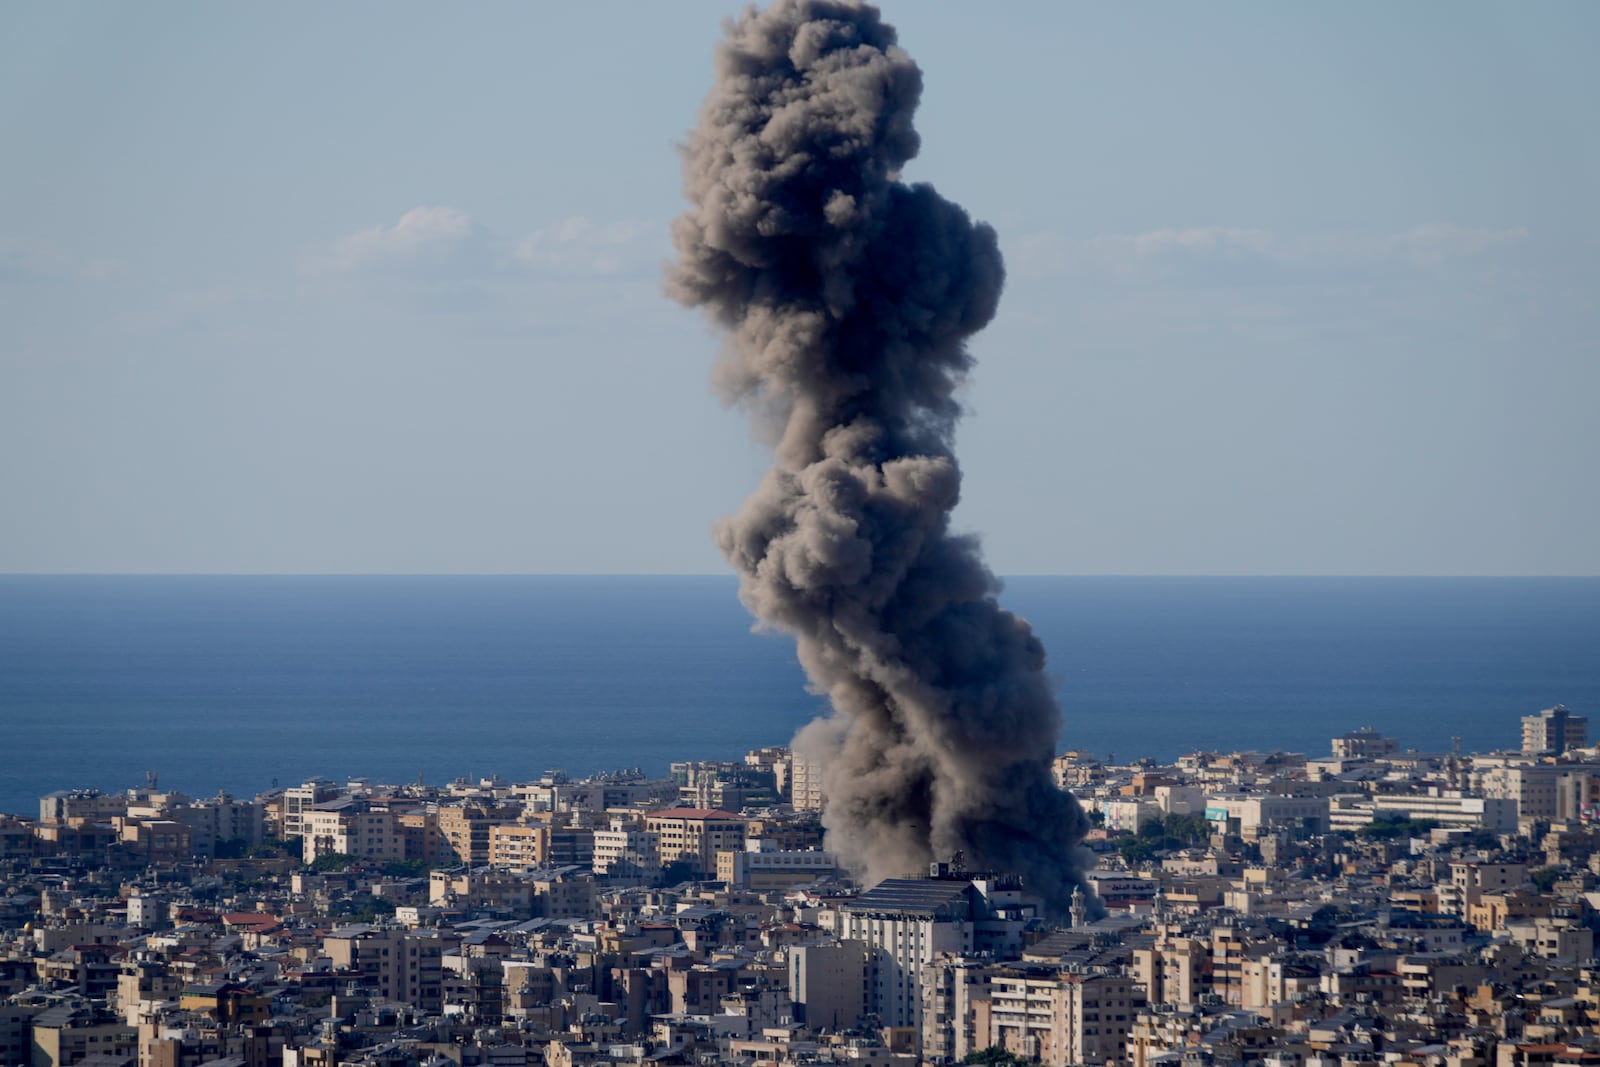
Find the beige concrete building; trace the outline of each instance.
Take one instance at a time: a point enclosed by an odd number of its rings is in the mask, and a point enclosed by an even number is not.
[[[530,912],[534,890],[532,882],[523,874],[492,866],[431,871],[429,881],[429,904],[438,907],[494,907],[522,914]]]
[[[47,1007],[32,1017],[32,1043],[29,1067],[69,1067],[97,1054],[118,1058],[133,1058],[137,1056],[138,1039],[136,1030],[105,1009],[64,1005]]]
[[[520,806],[492,807],[469,801],[440,807],[437,813],[439,831],[449,853],[457,863],[475,866],[489,863],[490,831],[492,827],[515,824],[522,813]]]
[[[1553,764],[1528,764],[1490,767],[1474,775],[1476,791],[1486,798],[1511,800],[1516,803],[1518,819],[1554,819],[1558,817],[1558,782],[1567,769]]]
[[[746,821],[738,815],[717,809],[683,808],[669,808],[649,813],[646,817],[646,829],[657,835],[661,865],[667,866],[680,861],[686,864],[695,877],[712,878],[716,876],[718,852],[742,848]]]
[[[449,854],[448,845],[439,830],[437,812],[426,810],[403,811],[396,815],[396,823],[404,840],[405,858],[420,860],[432,865],[442,862]]]
[[[1569,750],[1587,747],[1587,717],[1572,714],[1564,705],[1559,705],[1522,718],[1522,752],[1532,755],[1559,755]]]
[[[548,851],[550,827],[546,825],[507,824],[490,826],[488,833],[488,864],[497,867],[531,867],[540,865]]]
[[[359,988],[385,1000],[409,1002],[430,1011],[439,1012],[442,1002],[442,975],[441,958],[448,946],[444,939],[431,932],[358,924],[333,930],[323,941],[323,950],[337,971],[348,973]]]
[[[1475,795],[1451,790],[1438,790],[1425,794],[1344,793],[1329,798],[1329,830],[1355,830],[1383,818],[1429,820],[1445,828],[1483,830],[1495,833],[1515,832],[1517,820],[1517,802],[1507,799]]]
[[[1330,800],[1326,797],[1298,797],[1264,794],[1226,793],[1209,796],[1206,801],[1205,817],[1220,830],[1252,839],[1265,832],[1281,829],[1303,830],[1309,833],[1327,832]]]
[[[340,854],[379,860],[402,859],[406,857],[406,839],[393,812],[369,807],[364,800],[344,798],[306,809],[302,814],[302,853],[304,862],[309,863],[323,855]]]
[[[1383,735],[1372,726],[1364,726],[1359,729],[1333,739],[1331,745],[1332,755],[1342,759],[1367,759],[1387,756],[1398,752],[1399,747],[1396,741]]]
[[[193,853],[190,827],[182,822],[165,819],[136,819],[120,816],[113,819],[119,843],[124,849],[138,855],[147,863],[172,863],[189,859]]]
[[[1594,958],[1594,932],[1573,918],[1545,916],[1526,920],[1508,922],[1505,927],[1513,943],[1520,946],[1531,955],[1562,964],[1575,964]]]
[[[824,807],[823,782],[823,768],[820,762],[806,757],[796,751],[791,757],[789,768],[789,793],[791,806],[797,811],[822,811]]]
[[[60,790],[40,798],[39,822],[41,826],[77,826],[87,822],[109,821],[113,816],[126,814],[128,803],[124,794],[106,794],[94,789]]]
[[[658,875],[662,866],[658,833],[645,828],[641,821],[625,817],[612,818],[609,829],[594,831],[592,867],[596,873],[602,876],[653,879]]]
[[[1209,963],[1207,946],[1197,938],[1183,935],[1179,926],[1163,926],[1152,947],[1135,949],[1133,977],[1146,991],[1148,1001],[1153,1004],[1192,1005],[1205,990],[1203,975]]]
[[[840,872],[836,859],[831,853],[820,851],[804,851],[765,849],[747,843],[746,849],[719,852],[717,862],[717,879],[734,888],[760,891],[779,890],[809,883],[824,877],[837,876]]]
[[[796,1020],[811,1028],[841,1031],[854,1026],[866,1009],[866,992],[868,969],[867,945],[858,941],[842,941],[823,944],[794,946],[788,953],[789,985]]]
[[[980,1035],[976,1029],[979,1002],[985,1002],[984,1015],[986,1019],[991,963],[986,959],[958,956],[946,956],[937,959],[925,969],[921,985],[923,998],[921,1045],[923,1060],[935,1063],[960,1063],[969,1055],[987,1048],[988,1030]]]
[[[280,831],[283,838],[300,837],[304,832],[304,813],[319,804],[332,801],[339,796],[339,791],[332,781],[320,778],[313,778],[298,786],[284,790]]]
[[[1102,1064],[1121,1060],[1140,1003],[1131,978],[1115,975],[1065,973],[997,966],[991,970],[986,1014],[979,1006],[978,1017],[987,1014],[986,1047],[999,1047],[1037,1063],[1051,1065]]]

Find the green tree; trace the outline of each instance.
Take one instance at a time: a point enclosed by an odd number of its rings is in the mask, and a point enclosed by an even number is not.
[[[239,859],[244,858],[248,855],[249,849],[248,843],[244,838],[221,838],[215,842],[214,857],[218,859]]]
[[[1529,877],[1536,889],[1542,893],[1548,893],[1553,889],[1555,882],[1559,880],[1564,872],[1557,866],[1546,866],[1531,871]]]
[[[1174,814],[1167,817],[1164,822],[1166,835],[1178,839],[1186,848],[1206,843],[1211,835],[1211,826],[1202,814]]]
[[[1186,848],[1205,843],[1210,837],[1210,826],[1201,815],[1169,815],[1164,818],[1158,817],[1141,823],[1137,834],[1119,840],[1116,847],[1123,860],[1130,865],[1147,862],[1161,853]]]
[[[430,871],[430,864],[420,859],[408,859],[406,860],[391,860],[384,864],[383,871],[385,876],[397,878],[416,878],[426,876]]]
[[[1131,867],[1148,861],[1153,858],[1158,850],[1154,842],[1138,837],[1129,837],[1118,841],[1117,850],[1123,861]]]
[[[1025,1067],[1031,1062],[998,1046],[991,1046],[982,1050],[969,1053],[962,1062],[969,1064],[985,1065],[985,1067]]]
[[[1435,820],[1391,817],[1377,818],[1371,823],[1358,829],[1360,835],[1369,839],[1386,840],[1415,837],[1426,834],[1438,825]]]

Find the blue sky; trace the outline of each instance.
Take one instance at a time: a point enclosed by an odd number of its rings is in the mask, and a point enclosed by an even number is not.
[[[669,221],[682,207],[675,143],[694,122],[727,3],[636,4],[6,5],[0,15],[0,428],[0,572],[723,572],[707,531],[753,487],[767,461],[738,412],[723,411],[706,382],[719,339],[660,293]],[[967,479],[957,525],[980,534],[1002,574],[1600,574],[1597,448],[1600,134],[1599,8],[1591,4],[1100,5],[919,3],[884,7],[925,74],[921,155],[907,171],[998,227],[1010,277],[997,320],[980,336],[958,448]]]

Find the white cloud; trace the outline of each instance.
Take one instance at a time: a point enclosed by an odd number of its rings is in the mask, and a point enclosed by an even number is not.
[[[338,241],[327,254],[314,259],[309,266],[315,270],[342,273],[369,271],[412,273],[476,273],[493,264],[493,238],[464,212],[448,206],[419,206],[405,213],[394,226],[376,226],[356,232]]]
[[[1383,234],[1335,233],[1287,236],[1264,230],[1218,226],[1156,229],[1135,234],[1103,235],[1072,241],[1050,233],[1027,234],[1007,244],[1008,257],[1021,275],[1075,274],[1104,276],[1121,281],[1150,281],[1169,277],[1191,267],[1212,271],[1219,267],[1247,268],[1253,265],[1277,270],[1392,266],[1430,268],[1528,238],[1527,228],[1484,229],[1441,223],[1420,225],[1402,232]]]
[[[517,261],[533,269],[566,274],[588,274],[611,275],[620,274],[653,262],[651,245],[658,234],[658,228],[645,223],[625,221],[597,223],[581,216],[567,219],[531,234],[518,245],[514,254]]]
[[[589,276],[615,276],[646,266],[653,270],[658,256],[654,244],[663,231],[659,226],[633,221],[598,222],[578,216],[544,227],[516,243],[504,239],[456,208],[444,206],[420,206],[405,213],[394,225],[378,225],[346,236],[306,264],[310,271],[325,273],[378,273],[455,280],[495,277],[510,278],[531,273]]]
[[[1240,248],[1259,253],[1267,253],[1273,245],[1273,234],[1262,230],[1211,226],[1185,229],[1165,228],[1131,236],[1108,236],[1091,239],[1088,243],[1091,247],[1113,254],[1130,254],[1143,258],[1178,251],[1205,250],[1209,251]]]

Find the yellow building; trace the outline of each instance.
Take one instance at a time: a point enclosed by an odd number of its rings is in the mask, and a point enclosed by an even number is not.
[[[717,853],[742,849],[747,821],[735,814],[717,809],[685,808],[670,808],[649,813],[646,817],[646,829],[657,835],[661,863],[664,867],[680,861],[687,865],[692,875],[698,878],[715,878],[717,871]]]
[[[489,863],[490,831],[492,827],[515,824],[521,814],[521,807],[486,807],[479,804],[469,802],[440,808],[437,814],[438,827],[450,855],[456,863],[477,866]]]

